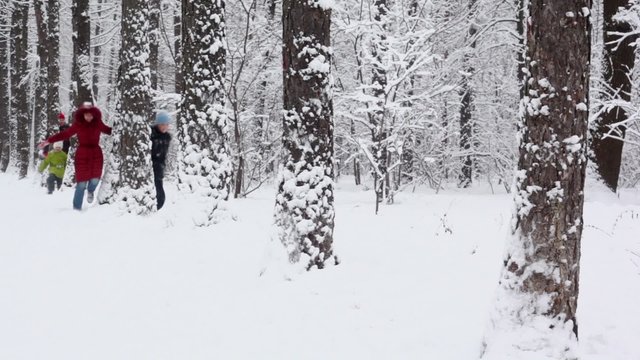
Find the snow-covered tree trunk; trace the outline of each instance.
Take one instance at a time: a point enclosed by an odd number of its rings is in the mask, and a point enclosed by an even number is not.
[[[26,81],[28,74],[28,26],[29,2],[14,2],[12,12],[11,37],[12,50],[11,57],[11,112],[15,117],[17,133],[16,142],[16,163],[19,173],[19,178],[23,178],[27,176],[30,156],[30,140],[29,131],[31,128],[31,114],[29,110],[28,97],[28,81]]]
[[[48,94],[47,96],[48,70],[48,63],[49,61],[47,40],[48,42],[47,16],[45,0],[33,0],[34,12],[36,21],[37,43],[37,50],[38,60],[37,75],[34,83],[35,87],[33,93],[35,98],[34,111],[35,120],[34,122],[35,128],[33,132],[35,137],[36,142],[42,141],[46,135],[47,129],[49,122],[47,116],[48,115],[47,108]],[[37,148],[31,150],[37,153]]]
[[[514,217],[514,232],[508,245],[491,328],[487,337],[484,359],[509,359],[535,353],[535,359],[577,359],[577,344],[578,326],[576,317],[580,263],[580,247],[583,225],[582,221],[587,145],[591,29],[590,20],[591,0],[567,0],[561,1],[529,0],[527,24],[525,97],[521,100],[521,116],[519,126],[519,159],[515,182],[516,210]]]
[[[150,26],[149,35],[149,45],[150,49],[149,54],[149,62],[151,74],[151,89],[158,90],[159,55],[160,35],[160,30],[161,0],[151,0],[149,3],[149,12],[150,10],[149,19]]]
[[[94,99],[97,101],[99,98],[100,91],[99,86],[99,82],[100,78],[99,74],[101,66],[100,65],[102,61],[102,45],[100,46],[95,46],[93,49],[92,72],[92,90]],[[100,21],[97,21],[95,26],[94,33],[94,39],[99,39],[102,33],[102,27]],[[97,17],[101,19],[103,11],[103,0],[97,0]]]
[[[184,86],[184,80],[182,74],[182,32],[181,9],[181,0],[176,0],[176,8],[174,11],[173,23],[174,35],[174,53],[176,64],[175,72],[174,77],[174,84],[175,82],[174,92],[178,94],[182,93]]]
[[[92,76],[90,52],[91,46],[91,36],[90,17],[89,0],[73,0],[72,6],[73,40],[73,67],[72,71],[74,98],[74,108],[79,106],[86,102],[93,103],[92,84]]]
[[[475,70],[471,62],[472,61],[476,46],[475,36],[477,32],[474,13],[475,15],[476,0],[471,0],[469,3],[469,18],[470,22],[468,32],[468,39],[469,43],[468,48],[463,60],[463,71],[460,90],[461,99],[460,114],[460,147],[462,154],[462,163],[459,181],[459,185],[464,188],[468,187],[472,184],[473,180],[474,158],[472,154],[473,150],[473,142],[475,125],[474,116],[475,105],[474,104],[474,90],[471,78]]]
[[[0,172],[6,172],[9,164],[10,156],[10,133],[9,94],[10,79],[9,74],[9,33],[10,21],[9,0],[0,0]]]
[[[389,154],[388,149],[388,126],[385,122],[386,118],[387,86],[387,72],[385,64],[388,49],[387,30],[387,19],[388,9],[386,0],[375,0],[372,8],[373,16],[373,37],[371,43],[373,61],[372,68],[372,80],[371,82],[372,94],[375,99],[375,103],[371,104],[372,111],[368,114],[371,125],[373,167],[374,185],[376,197],[376,214],[379,209],[379,204],[383,202],[385,195],[389,190],[387,167]]]
[[[603,0],[603,7],[604,24],[603,28],[604,50],[603,54],[604,78],[612,99],[621,100],[628,103],[631,99],[632,77],[635,60],[635,43],[638,36],[632,32],[632,26],[628,22],[616,20],[615,16],[621,8],[626,8],[630,7],[629,0]],[[622,124],[629,118],[626,110],[620,106],[614,106],[600,112],[593,125],[591,132],[591,147],[595,168],[606,185],[615,192],[617,190],[622,158],[623,141],[619,139],[624,138],[626,127]],[[608,137],[609,132],[614,136]]]
[[[47,87],[46,91],[47,97],[47,117],[49,126],[53,126],[57,125],[57,116],[61,111],[59,95],[60,77],[60,51],[59,47],[60,39],[60,32],[59,19],[60,5],[59,0],[47,0],[47,6],[46,10],[47,16],[47,38],[46,42],[47,50]]]
[[[114,127],[113,147],[111,153],[119,159],[109,159],[109,174],[107,180],[115,195],[110,198],[125,202],[127,211],[146,215],[156,207],[151,162],[150,120],[152,111],[151,98],[151,74],[149,66],[149,9],[147,0],[128,0],[122,2],[121,38],[122,42],[120,53],[120,73],[118,79],[118,91],[120,95]],[[103,194],[100,200],[106,200]],[[116,171],[118,176],[116,181]]]
[[[311,268],[323,268],[328,265],[338,263],[333,251],[334,212],[333,115],[331,66],[332,52],[330,39],[331,11],[324,2],[301,0],[283,0],[283,66],[284,98],[283,139],[285,151],[284,165],[281,170],[275,212],[275,222],[278,228],[279,238],[288,249],[290,261]]]
[[[179,173],[179,182],[182,189],[197,193],[207,198],[205,217],[194,221],[199,225],[209,225],[217,221],[216,213],[223,208],[231,192],[232,170],[231,157],[229,145],[230,128],[225,103],[223,84],[225,80],[226,60],[225,7],[224,0],[182,0],[182,73],[184,80],[179,127],[178,131],[181,155]]]

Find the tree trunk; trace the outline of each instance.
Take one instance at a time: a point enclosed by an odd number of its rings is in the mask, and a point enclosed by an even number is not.
[[[176,6],[179,8],[175,10],[173,22],[174,22],[174,50],[176,63],[175,74],[175,93],[181,94],[184,88],[184,80],[182,74],[182,40],[182,32],[181,13],[180,9],[181,5],[180,1]]]
[[[629,0],[603,0],[603,18],[604,22],[603,31],[604,48],[603,61],[603,77],[608,86],[613,93],[613,97],[627,102],[631,101],[631,93],[632,85],[631,80],[635,59],[635,43],[638,35],[627,36],[618,44],[620,34],[632,33],[634,29],[626,22],[618,22],[613,19],[619,8],[629,6]],[[622,107],[616,106],[600,115],[596,120],[591,131],[591,148],[593,152],[593,159],[597,171],[606,185],[613,191],[617,190],[622,158],[623,140],[605,136],[611,132],[616,138],[624,138],[626,129],[623,125],[613,126],[628,119],[628,115]]]
[[[459,186],[465,188],[471,186],[473,179],[474,158],[472,157],[475,122],[473,118],[474,106],[474,90],[471,81],[471,76],[475,70],[470,62],[474,56],[476,45],[474,38],[477,32],[475,21],[475,15],[476,0],[471,0],[469,3],[470,19],[471,23],[469,26],[468,37],[471,41],[468,52],[464,57],[463,71],[460,95],[461,95],[460,120],[460,148],[462,152],[462,164],[459,182]]]
[[[160,22],[161,0],[149,0],[149,23],[150,27],[149,36],[149,63],[151,74],[151,86],[153,90],[158,90],[158,80],[159,58],[160,32]]]
[[[285,157],[276,200],[275,218],[279,231],[279,238],[288,249],[290,261],[305,266],[307,270],[316,267],[321,269],[330,263],[337,264],[333,251],[334,207],[333,120],[333,109],[330,72],[332,57],[330,37],[331,10],[316,3],[303,0],[283,0],[283,73],[284,93],[283,142]]]
[[[78,107],[87,102],[94,103],[92,91],[92,75],[90,55],[91,41],[90,13],[89,8],[89,0],[73,0],[72,6],[73,42],[73,58],[72,71],[74,98],[74,106]]]
[[[204,192],[210,199],[206,213],[206,219],[198,220],[198,225],[209,225],[217,221],[216,213],[222,203],[227,201],[231,191],[232,171],[231,156],[229,140],[230,130],[228,115],[225,106],[225,96],[223,86],[225,80],[226,58],[225,1],[182,0],[182,73],[184,81],[182,96],[179,136],[182,156],[180,163],[179,180],[181,187],[194,192]]]
[[[47,97],[47,118],[49,127],[57,126],[57,116],[61,111],[59,95],[60,77],[60,67],[59,60],[60,52],[59,47],[60,39],[59,16],[60,7],[59,0],[47,0],[47,41],[46,39],[48,61],[47,62],[47,87],[46,91]]]
[[[29,130],[31,127],[31,116],[28,104],[28,81],[23,81],[28,75],[28,24],[29,4],[25,2],[17,2],[13,4],[11,34],[12,51],[11,58],[11,108],[16,120],[17,133],[16,142],[16,163],[19,173],[19,178],[24,178],[27,176],[30,156],[30,141]]]
[[[9,69],[9,55],[10,51],[9,44],[9,37],[10,17],[8,9],[8,0],[0,0],[0,172],[6,172],[9,164],[11,147],[10,146],[10,124],[11,118],[9,114],[9,88],[10,84]]]
[[[34,12],[36,21],[37,39],[37,52],[38,58],[37,77],[34,83],[35,85],[34,94],[35,100],[34,107],[34,122],[35,128],[33,131],[36,143],[44,140],[47,132],[48,122],[48,110],[47,106],[48,98],[47,92],[48,74],[48,65],[49,59],[48,54],[47,35],[48,31],[47,26],[45,0],[34,0]],[[31,150],[37,155],[37,148]]]
[[[513,235],[508,247],[498,293],[497,310],[493,315],[494,337],[504,337],[500,339],[488,338],[484,359],[497,359],[506,352],[516,359],[524,354],[537,353],[541,358],[576,359],[578,329],[576,315],[578,296],[580,245],[583,226],[583,208],[587,145],[591,28],[589,16],[591,0],[566,0],[562,1],[530,0],[527,30],[527,77],[524,83],[527,96],[522,99],[523,110],[519,125],[519,159],[516,177],[516,209]]]
[[[119,173],[119,180],[114,189],[117,193],[117,198],[126,203],[129,212],[144,214],[151,212],[155,207],[155,197],[151,164],[149,121],[152,112],[149,64],[149,9],[147,0],[128,0],[122,2],[121,36],[122,42],[120,53],[120,73],[118,79],[118,91],[120,96],[115,127],[115,135],[112,153],[120,157],[117,161]]]
[[[93,48],[92,77],[92,88],[93,96],[96,102],[99,97],[99,72],[101,60],[102,50],[102,46],[96,46]],[[101,25],[99,21],[97,21],[95,26],[94,35],[94,39],[98,39],[102,33],[102,29]],[[97,17],[100,18],[102,17],[102,10],[103,0],[97,0]]]
[[[387,168],[388,154],[387,138],[389,135],[385,122],[386,118],[386,97],[387,75],[386,70],[383,66],[388,49],[387,30],[387,16],[388,10],[386,0],[375,0],[373,10],[374,26],[375,32],[371,46],[373,59],[372,80],[372,95],[376,99],[376,103],[372,105],[373,109],[369,115],[369,120],[372,126],[371,134],[372,136],[372,152],[374,163],[374,185],[376,197],[376,203],[375,212],[378,213],[379,209],[379,205],[383,202],[385,195],[385,190],[388,194]]]

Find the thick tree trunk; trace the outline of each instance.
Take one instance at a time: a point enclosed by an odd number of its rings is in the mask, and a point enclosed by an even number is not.
[[[47,97],[47,112],[48,126],[52,127],[57,125],[57,116],[61,111],[59,95],[60,77],[60,65],[59,61],[60,52],[59,47],[60,39],[59,16],[60,7],[59,0],[47,0],[47,41],[46,39],[48,61],[47,62],[47,87],[46,91]]]
[[[78,107],[86,102],[93,103],[94,100],[92,92],[92,76],[90,52],[91,46],[91,32],[90,21],[89,0],[73,0],[72,6],[73,42],[73,54],[72,77],[74,96],[74,106]]]
[[[603,0],[603,15],[604,19],[603,34],[604,52],[603,57],[604,79],[615,97],[629,103],[631,96],[632,84],[631,80],[635,59],[635,43],[638,35],[627,36],[618,44],[619,36],[613,33],[625,34],[634,32],[627,22],[618,22],[613,19],[620,7],[629,7],[629,0]],[[624,138],[626,128],[622,125],[615,125],[626,120],[628,115],[622,107],[615,107],[601,114],[596,120],[591,131],[591,148],[593,152],[593,159],[597,171],[606,185],[615,192],[617,190],[622,158],[623,141],[607,136],[610,132],[617,138]]]
[[[24,178],[27,176],[30,156],[30,140],[29,131],[31,127],[31,115],[28,104],[28,81],[24,81],[28,75],[28,24],[29,4],[25,2],[17,2],[13,4],[11,35],[12,50],[11,59],[11,106],[12,112],[16,118],[17,135],[16,140],[16,163],[19,173],[19,178]]]
[[[217,212],[229,198],[231,192],[232,170],[229,139],[231,130],[225,103],[224,85],[226,66],[226,54],[225,5],[224,1],[182,0],[182,73],[184,81],[179,132],[181,156],[179,178],[181,188],[194,192],[201,192],[207,195],[209,199],[207,206],[205,219],[196,220],[199,225],[210,225],[218,220]]]
[[[576,359],[578,326],[576,316],[577,309],[585,175],[587,156],[587,143],[591,28],[589,15],[591,0],[566,0],[562,1],[530,0],[527,35],[527,77],[525,83],[525,96],[522,101],[523,110],[519,125],[519,159],[516,177],[516,208],[514,233],[508,248],[498,295],[497,310],[494,316],[494,336],[507,337],[499,340],[488,337],[485,359],[498,359],[500,355],[507,353],[517,359],[519,353],[538,353],[541,358]]]
[[[151,88],[158,91],[158,80],[159,58],[160,32],[160,22],[161,0],[149,0],[149,24],[150,28],[149,35],[149,63],[151,74]]]
[[[285,156],[283,172],[280,177],[275,213],[280,239],[289,251],[290,260],[308,268],[323,268],[330,263],[337,263],[333,250],[334,211],[333,110],[330,70],[332,59],[330,36],[331,10],[306,0],[283,0],[283,66],[284,100],[283,137]]]
[[[10,156],[10,124],[11,118],[9,114],[9,88],[10,84],[9,69],[9,38],[10,16],[8,9],[8,0],[0,0],[0,172],[6,172],[9,164]]]
[[[118,79],[118,92],[120,96],[115,127],[114,147],[112,151],[120,159],[110,164],[118,164],[119,180],[116,186],[117,197],[126,203],[128,211],[140,214],[150,213],[156,207],[151,163],[149,120],[152,112],[149,64],[149,9],[147,0],[128,0],[122,2],[121,38],[122,42],[120,53],[120,73]]]

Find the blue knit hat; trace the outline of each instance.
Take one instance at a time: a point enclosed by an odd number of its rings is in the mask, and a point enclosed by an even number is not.
[[[171,117],[167,112],[163,111],[160,111],[156,113],[155,122],[154,124],[157,125],[165,125],[170,123],[171,121]]]

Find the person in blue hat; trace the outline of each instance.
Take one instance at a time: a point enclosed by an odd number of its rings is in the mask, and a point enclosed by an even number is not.
[[[152,147],[152,152],[151,156],[153,165],[154,181],[156,190],[157,208],[159,210],[163,207],[166,198],[163,186],[163,181],[167,155],[168,153],[172,137],[168,131],[170,126],[171,117],[167,112],[161,111],[156,113],[155,120],[152,127],[151,137]]]

